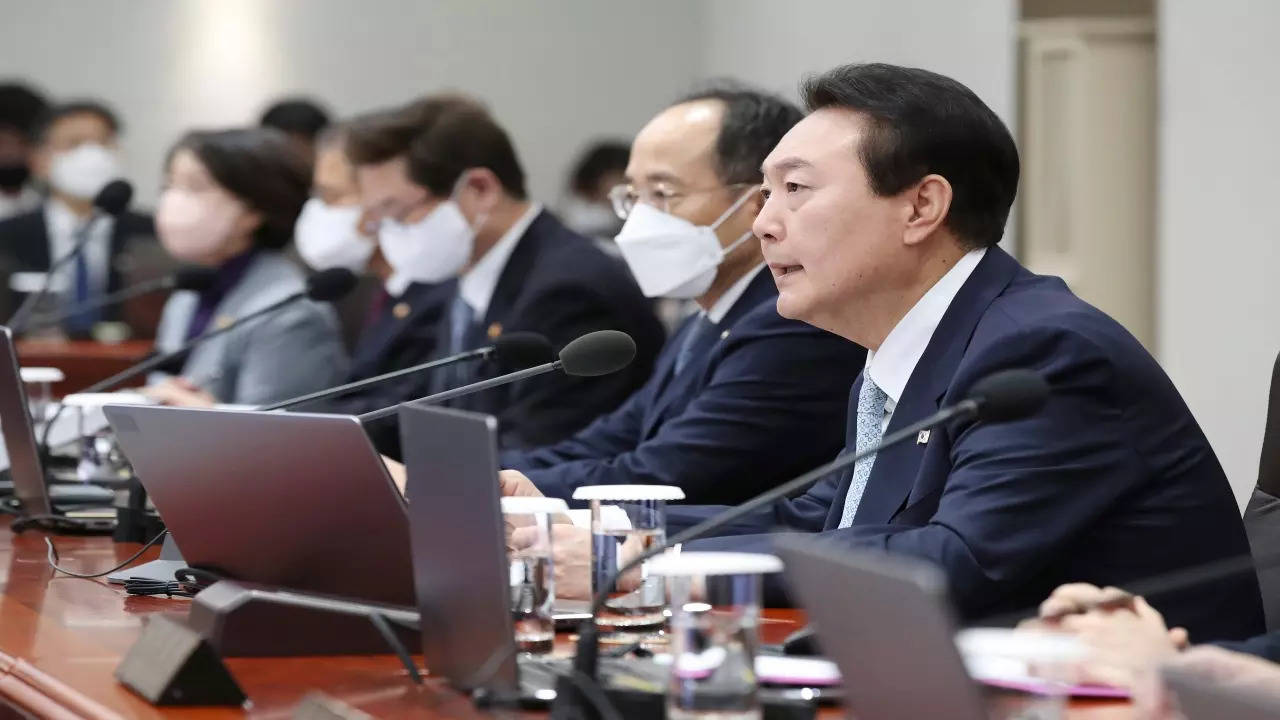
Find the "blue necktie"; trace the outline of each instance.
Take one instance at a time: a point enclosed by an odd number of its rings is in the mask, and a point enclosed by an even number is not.
[[[882,424],[888,395],[874,383],[869,374],[864,372],[863,383],[860,389],[856,414],[856,451],[860,452],[880,440],[882,436]],[[856,462],[854,466],[852,478],[845,501],[839,528],[846,528],[851,526],[868,482],[876,456],[872,454]]]
[[[74,285],[73,306],[81,305],[89,300],[91,292],[91,282],[87,260],[85,256],[86,248],[82,248],[81,252],[76,255],[74,261]],[[93,310],[86,310],[66,319],[66,326],[69,330],[79,332],[88,332],[97,320],[100,312]]]
[[[452,355],[465,351],[469,335],[474,322],[474,311],[459,293],[454,299],[449,309],[449,345],[447,354]],[[456,388],[470,381],[469,362],[449,365],[441,375],[445,383],[443,387],[439,387],[434,391]]]

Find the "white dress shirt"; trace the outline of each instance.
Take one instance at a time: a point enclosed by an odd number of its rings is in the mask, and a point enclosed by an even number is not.
[[[941,278],[935,283],[894,327],[886,337],[878,350],[867,352],[865,373],[888,396],[881,428],[882,433],[887,429],[893,412],[916,366],[927,347],[939,323],[958,292],[986,252],[985,247],[968,252]]]
[[[720,324],[731,309],[746,291],[759,272],[764,268],[765,264],[762,262],[747,273],[733,284],[706,312],[706,316],[715,324]]]
[[[89,272],[89,293],[91,297],[106,292],[110,270],[110,242],[115,220],[109,217],[96,219],[90,229],[90,238],[83,251]],[[52,197],[45,205],[45,216],[49,247],[49,255],[51,264],[72,251],[76,242],[75,231],[83,222],[67,205]],[[75,261],[70,261],[56,273],[52,287],[66,288],[66,297],[74,304],[75,280]]]
[[[484,318],[501,275],[519,240],[542,210],[541,203],[532,203],[529,208],[507,231],[459,280],[459,294],[472,310],[477,321]]]

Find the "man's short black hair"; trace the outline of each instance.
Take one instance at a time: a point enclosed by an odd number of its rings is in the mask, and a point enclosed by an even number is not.
[[[624,173],[629,162],[630,146],[625,142],[614,140],[601,140],[593,143],[585,149],[577,161],[571,174],[570,186],[573,191],[584,196],[590,196],[595,193],[601,178],[613,171],[620,175]]]
[[[29,86],[19,83],[0,84],[0,129],[13,130],[29,140],[34,137],[39,121],[48,111],[48,103],[42,95]]]
[[[473,105],[462,104],[449,107],[442,112],[413,139],[408,151],[409,176],[417,184],[428,189],[437,197],[448,197],[458,179],[467,169],[484,167],[493,172],[509,196],[522,200],[526,198],[525,175],[509,135],[483,108]]]
[[[63,119],[74,115],[89,114],[98,117],[105,124],[112,135],[118,135],[123,127],[117,115],[105,104],[97,100],[81,99],[55,105],[46,112],[38,122],[34,137],[37,142],[43,142],[54,124]]]
[[[302,136],[313,142],[318,134],[330,124],[330,117],[322,107],[313,101],[303,98],[290,98],[274,103],[262,115],[259,124],[264,127],[271,127],[292,135]]]
[[[764,160],[782,138],[804,116],[799,108],[781,97],[751,89],[735,82],[720,80],[686,95],[675,104],[711,100],[720,101],[724,106],[723,117],[715,148],[717,175],[725,185],[762,182],[761,167]]]
[[[1017,148],[1006,126],[971,90],[953,79],[929,71],[884,64],[854,64],[842,66],[804,81],[801,93],[809,112],[825,108],[844,108],[869,118],[868,131],[856,151],[863,164],[874,192],[882,197],[897,194],[930,174],[941,175],[952,185],[953,197],[945,224],[964,242],[973,247],[992,247],[1000,240],[1018,186],[1019,164]]]

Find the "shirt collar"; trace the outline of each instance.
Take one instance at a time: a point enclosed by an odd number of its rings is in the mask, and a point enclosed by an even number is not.
[[[896,404],[900,399],[916,365],[922,356],[943,316],[958,292],[987,251],[984,247],[967,252],[942,278],[936,282],[892,329],[877,351],[867,351],[866,372],[877,386]]]
[[[51,197],[45,205],[45,217],[48,231],[51,236],[61,236],[73,233],[81,221],[75,213],[61,201]]]
[[[761,270],[765,267],[765,263],[760,263],[735,282],[706,312],[707,317],[715,324],[720,324],[731,309],[746,291]]]
[[[459,280],[459,293],[462,298],[472,309],[476,318],[484,318],[503,270],[520,239],[537,216],[542,210],[541,204],[534,202],[529,208],[485,254]]]

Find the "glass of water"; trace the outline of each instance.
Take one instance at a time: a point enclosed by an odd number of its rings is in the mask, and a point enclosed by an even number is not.
[[[667,717],[676,720],[759,720],[762,716],[754,663],[758,639],[763,574],[781,572],[783,563],[773,555],[721,552],[668,553],[650,562],[649,574],[667,579],[672,612],[669,628],[672,661],[667,694]]]
[[[597,623],[603,630],[601,641],[638,642],[647,633],[663,629],[665,624],[666,592],[662,579],[648,574],[646,565],[622,578],[617,578],[618,569],[629,559],[666,541],[666,502],[683,499],[683,492],[678,487],[653,485],[602,485],[577,488],[573,499],[590,502],[592,533],[591,587],[593,597],[604,587],[608,587],[608,599],[597,615]]]
[[[542,497],[502,497],[501,502],[510,566],[511,609],[515,642],[520,653],[545,654],[553,650],[555,632],[553,605],[555,600],[553,551],[551,528],[553,516],[568,511],[564,500]]]

